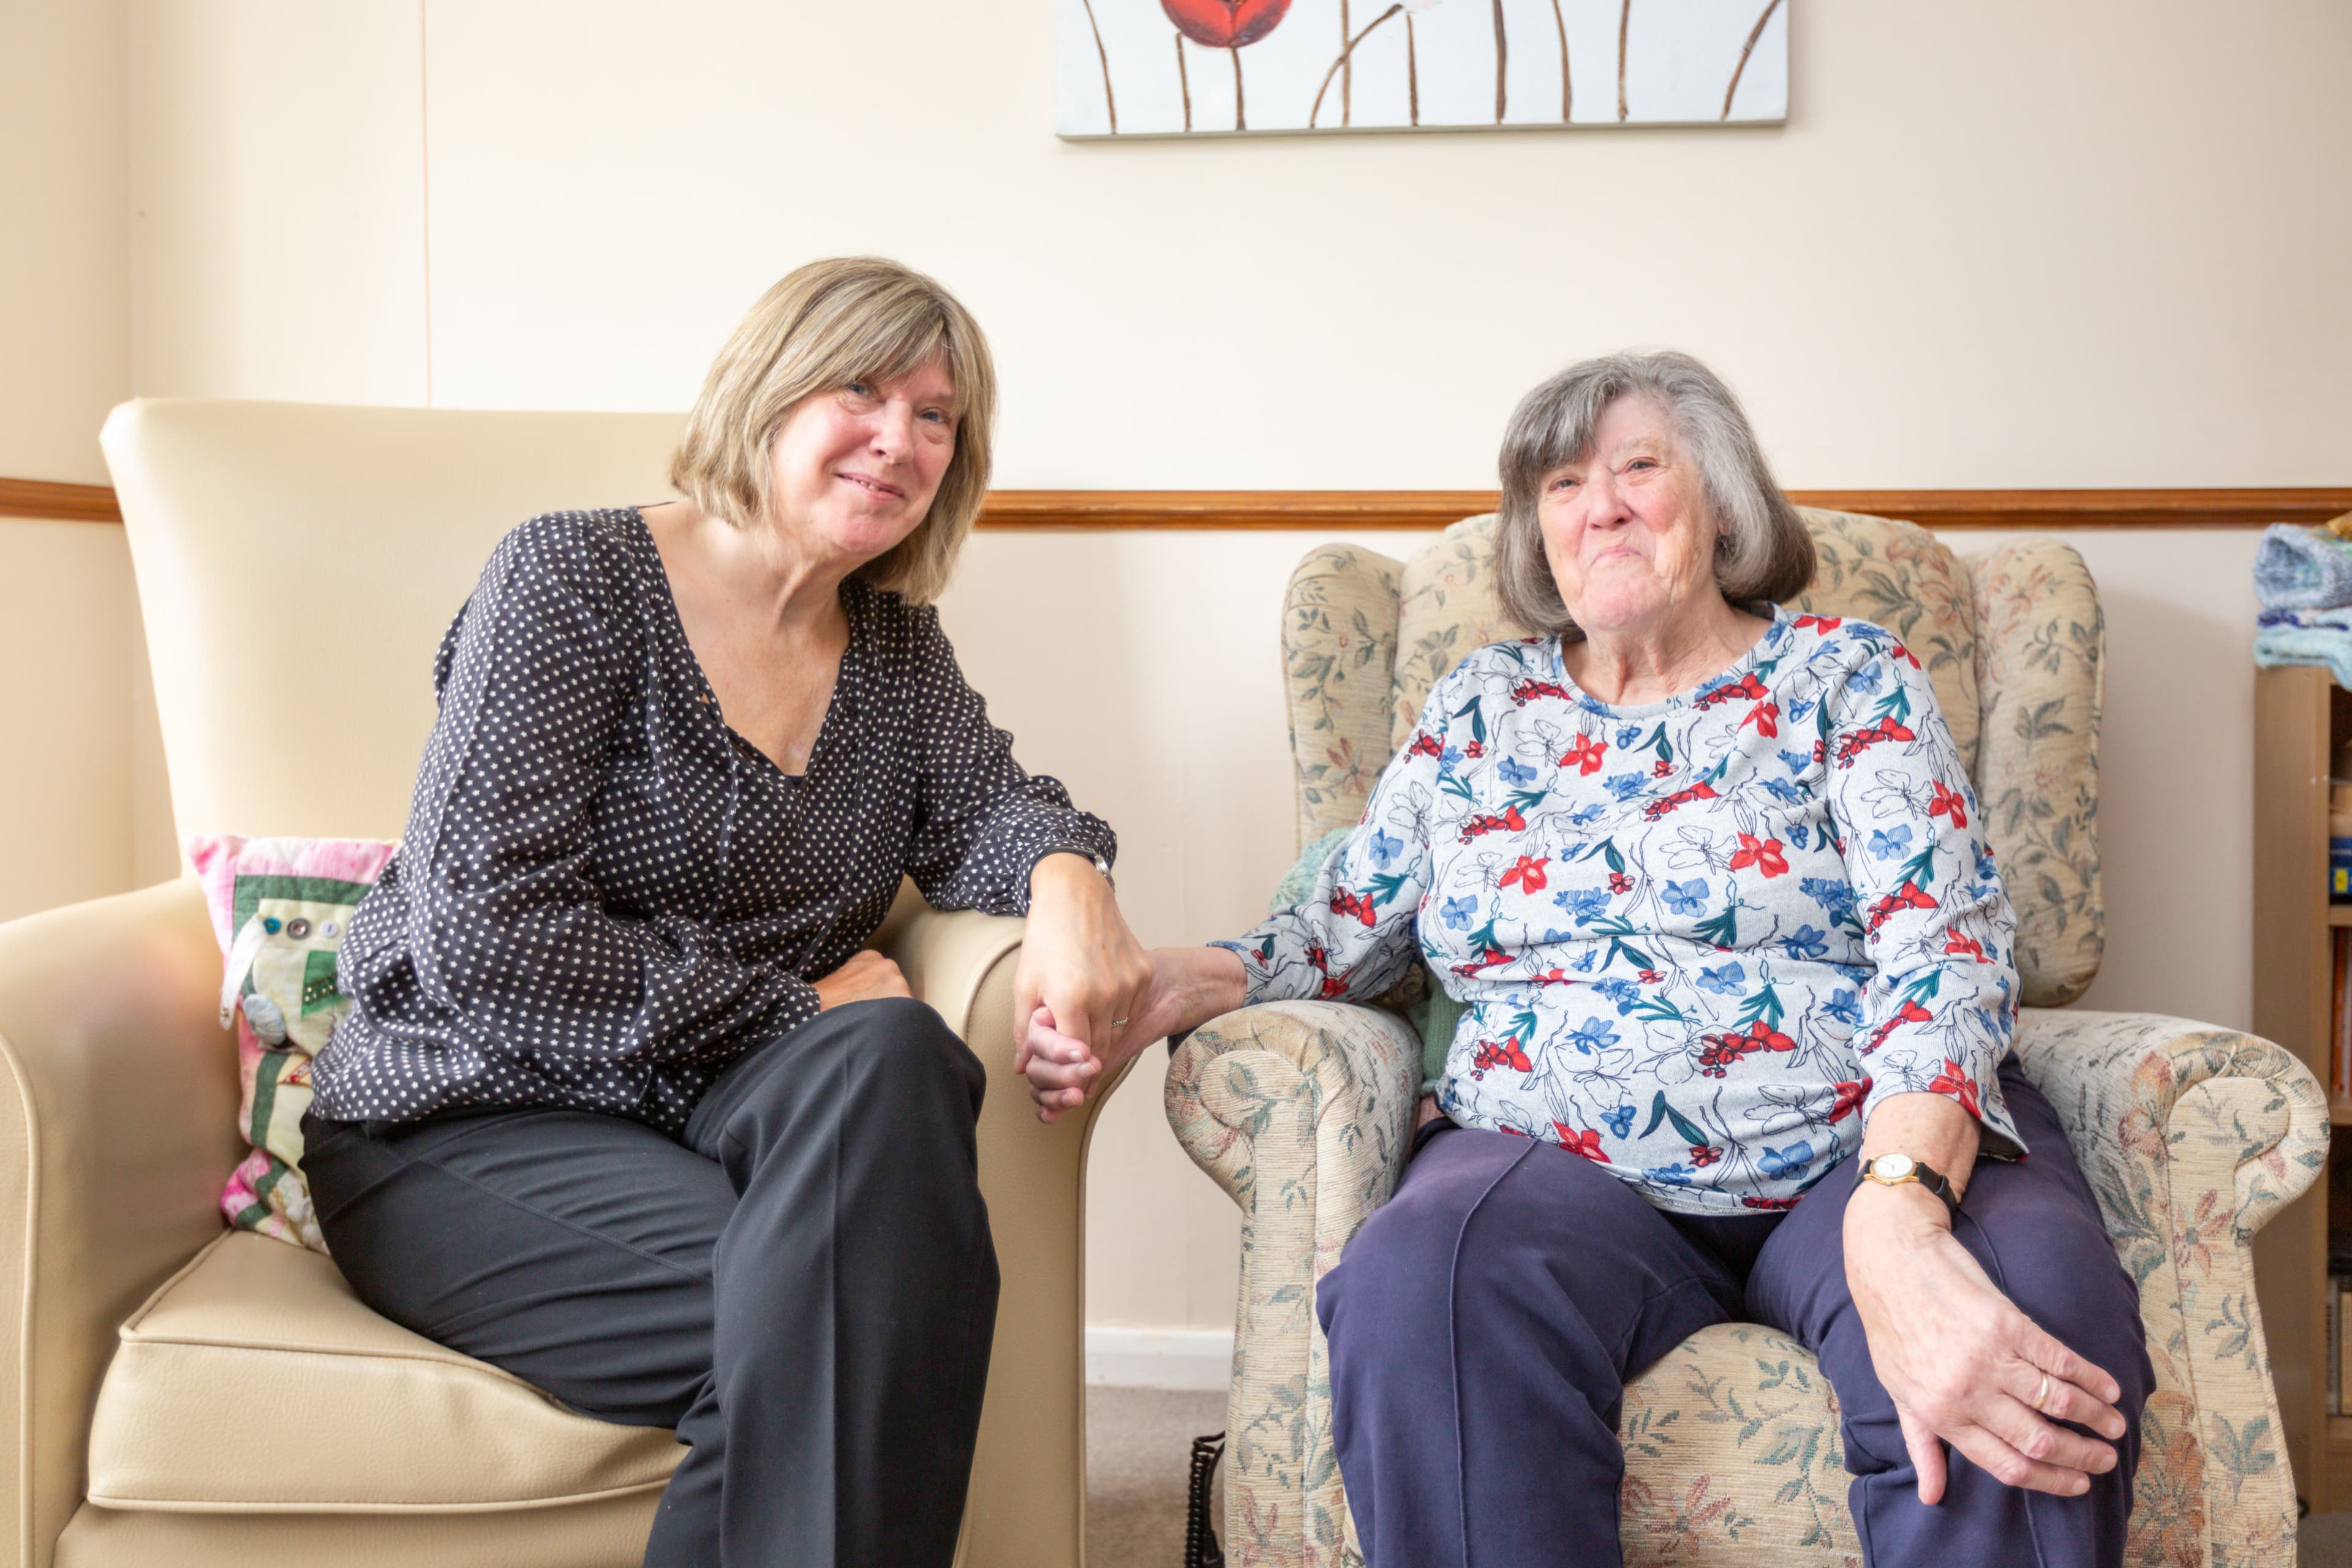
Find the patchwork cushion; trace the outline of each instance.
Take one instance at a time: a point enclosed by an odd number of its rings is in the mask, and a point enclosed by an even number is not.
[[[188,847],[225,958],[220,1024],[236,1026],[241,1082],[240,1131],[253,1151],[232,1173],[221,1201],[230,1224],[322,1252],[325,1248],[299,1168],[303,1144],[300,1122],[311,1100],[310,1062],[351,1005],[338,985],[338,951],[352,914],[391,858],[395,846],[382,842],[284,837],[254,839],[225,835],[194,837]]]
[[[158,1290],[121,1329],[120,1347],[101,1385],[91,1426],[88,1497],[108,1509],[351,1512],[463,1511],[525,1508],[660,1489],[683,1450],[666,1430],[610,1425],[571,1411],[520,1380],[396,1326],[360,1303],[329,1258],[251,1234],[228,1231]]]

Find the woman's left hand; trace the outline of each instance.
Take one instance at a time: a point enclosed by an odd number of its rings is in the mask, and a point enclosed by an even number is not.
[[[1014,1071],[1026,1072],[1030,1058],[1029,1023],[1041,1005],[1047,1009],[1063,1034],[1084,1043],[1100,1057],[1112,1058],[1138,1011],[1152,973],[1150,960],[1124,921],[1108,881],[1083,857],[1064,852],[1042,858],[1032,872],[1030,913],[1013,984]]]
[[[1939,1501],[1947,1482],[1946,1440],[2002,1483],[2066,1497],[2088,1491],[2090,1475],[2112,1470],[2117,1458],[2111,1446],[2053,1424],[2063,1419],[2119,1439],[2126,1430],[2116,1380],[2041,1329],[2001,1292],[1950,1232],[1942,1202],[1916,1184],[1883,1188],[1866,1181],[1850,1196],[1844,1220],[1846,1275],[1877,1375],[1896,1406],[1922,1504]]]

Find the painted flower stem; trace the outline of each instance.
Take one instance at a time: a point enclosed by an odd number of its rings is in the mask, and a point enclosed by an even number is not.
[[[1352,100],[1352,61],[1346,56],[1346,46],[1350,35],[1349,0],[1339,0],[1339,16],[1343,51],[1340,70],[1340,83],[1342,91],[1341,125],[1345,127],[1351,124]]]
[[[1184,38],[1179,32],[1173,37],[1180,79],[1180,87],[1182,100],[1184,130],[1189,132],[1192,130],[1192,115],[1189,87],[1189,79],[1184,54]]]
[[[1418,109],[1417,49],[1413,16],[1409,10],[1406,15],[1409,107],[1410,124],[1417,127],[1419,122]]]
[[[1572,84],[1569,47],[1560,0],[1551,0],[1559,37],[1560,58],[1561,89],[1561,120],[1564,124],[1570,122],[1572,108]]]
[[[1243,74],[1238,44],[1231,47],[1236,99],[1234,129],[1238,132],[1246,130],[1244,96]]]
[[[1507,58],[1507,40],[1502,0],[1491,0],[1496,46],[1496,85],[1495,121],[1498,125],[1504,121],[1507,104],[1506,71]]]
[[[1404,5],[1398,0],[1348,41],[1338,58],[1334,60],[1319,88],[1310,112],[1309,128],[1313,128],[1325,95],[1332,80],[1349,61],[1355,47],[1383,23],[1404,12]]]
[[[1107,55],[1090,0],[1083,0],[1100,62],[1105,91],[1109,129],[1112,134],[1118,134],[1117,110]]]
[[[1769,0],[1745,41],[1737,65],[1727,86],[1720,118],[1727,121],[1736,93],[1751,54],[1768,23],[1781,4],[1781,0]]]
[[[1628,39],[1633,0],[1622,0],[1621,10],[1617,80],[1617,118],[1621,123],[1628,119],[1626,75]]]

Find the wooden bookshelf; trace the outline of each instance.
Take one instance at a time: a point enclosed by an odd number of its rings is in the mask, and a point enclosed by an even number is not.
[[[2352,908],[2327,902],[2328,773],[2335,746],[2352,739],[2352,694],[2337,689],[2326,669],[2295,668],[2256,671],[2252,1030],[2296,1053],[2325,1084],[2331,1083],[2333,928],[2352,925]],[[2316,1183],[2309,1198],[2288,1206],[2254,1237],[2255,1273],[2286,1443],[2298,1492],[2314,1511],[2352,1510],[2352,1415],[2326,1414],[2329,1197],[2333,1168]],[[2352,1100],[2331,1103],[2331,1120],[2337,1129],[2329,1164],[2352,1155]]]

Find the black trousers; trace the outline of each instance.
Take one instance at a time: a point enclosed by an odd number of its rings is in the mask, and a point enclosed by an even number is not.
[[[457,1112],[406,1124],[305,1120],[305,1169],[332,1256],[362,1300],[392,1320],[449,1347],[507,1369],[582,1412],[617,1423],[672,1426],[690,1449],[665,1492],[645,1559],[648,1568],[947,1568],[960,1530],[987,1373],[1000,1279],[976,1170],[975,1121],[984,1089],[983,1068],[931,1008],[895,998],[832,1009],[758,1050],[716,1080],[678,1141],[623,1117],[557,1109]]]

